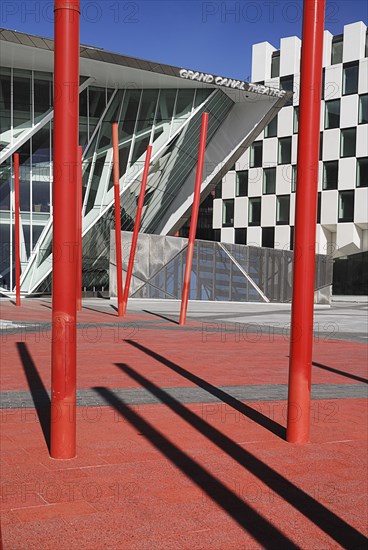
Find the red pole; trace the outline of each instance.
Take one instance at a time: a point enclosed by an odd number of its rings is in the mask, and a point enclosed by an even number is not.
[[[79,69],[79,36],[80,4],[79,0],[55,0],[54,87],[54,140],[53,225],[52,318],[52,366],[51,397],[51,457],[59,459],[70,459],[76,456],[76,287],[77,265],[77,195],[76,190],[78,178]]]
[[[113,169],[114,191],[115,213],[115,230],[116,252],[116,275],[117,289],[118,311],[118,316],[123,316],[123,294],[122,271],[122,253],[121,230],[120,193],[119,174],[119,153],[118,130],[118,123],[112,123],[112,134],[113,156]]]
[[[315,247],[317,204],[321,93],[325,0],[304,0],[300,104],[300,112],[296,198],[294,263],[289,378],[287,429],[287,442],[305,444],[309,441],[310,414],[311,372],[313,336],[314,286],[315,270]]]
[[[15,208],[15,263],[16,295],[16,306],[21,306],[20,293],[20,277],[21,273],[20,258],[20,200],[19,177],[19,154],[15,153],[13,157],[14,167],[14,186]]]
[[[128,266],[124,290],[123,301],[123,313],[125,314],[126,311],[130,288],[132,274],[138,237],[140,227],[141,217],[144,202],[146,186],[147,181],[152,150],[152,146],[148,144],[146,153],[145,162],[137,208],[135,223],[132,237],[132,241]]]
[[[190,281],[194,249],[194,245],[197,227],[198,215],[200,200],[200,194],[203,172],[207,133],[208,121],[208,113],[202,113],[202,119],[198,154],[198,158],[194,191],[194,195],[192,209],[189,236],[183,285],[179,325],[185,325],[190,286]]]
[[[78,146],[78,159],[79,163],[78,168],[77,196],[77,230],[78,252],[77,275],[77,311],[82,311],[82,158],[83,150],[82,146]]]

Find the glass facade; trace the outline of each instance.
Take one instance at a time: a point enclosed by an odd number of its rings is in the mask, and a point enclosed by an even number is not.
[[[0,152],[2,161],[0,167],[0,216],[1,238],[1,256],[0,285],[9,290],[14,287],[14,259],[13,255],[14,233],[14,209],[12,152],[18,142],[23,144],[16,148],[20,162],[20,201],[21,223],[20,233],[21,251],[21,266],[24,270],[43,231],[49,222],[52,211],[52,183],[53,77],[52,73],[2,67],[0,71]],[[96,117],[100,117],[106,106],[106,100],[113,91],[102,88],[95,89],[86,87],[80,95],[80,143],[85,146],[93,130],[94,118],[89,118],[88,113],[92,113]],[[94,107],[93,111],[85,105],[86,97]],[[97,89],[100,100],[96,100]]]
[[[104,87],[88,86],[87,78],[81,77],[83,84],[80,88],[80,143],[83,147],[83,187],[84,207],[83,232],[97,222],[101,215],[105,214],[111,226],[111,214],[109,210],[113,201],[111,122],[119,122],[120,136],[119,148],[121,187],[127,190],[122,211],[123,228],[132,229],[137,200],[137,195],[147,144],[153,143],[153,155],[170,142],[171,146],[160,161],[167,165],[170,171],[172,190],[178,188],[193,167],[194,162],[187,162],[187,158],[195,158],[196,141],[192,136],[198,132],[200,116],[195,119],[183,137],[179,132],[190,117],[199,110],[212,93],[214,97],[211,106],[215,117],[210,118],[208,133],[209,140],[234,103],[221,92],[210,89],[122,89],[114,90]],[[14,210],[12,153],[16,150],[20,156],[21,257],[22,275],[28,286],[51,269],[52,208],[53,75],[49,73],[2,68],[0,72],[0,150],[2,162],[0,166],[1,277],[0,285],[9,290],[14,287],[13,226]],[[166,195],[168,175],[164,178],[157,162],[148,183],[142,225],[151,229],[154,218],[166,209],[175,195],[175,191]],[[85,241],[93,239],[92,231]]]

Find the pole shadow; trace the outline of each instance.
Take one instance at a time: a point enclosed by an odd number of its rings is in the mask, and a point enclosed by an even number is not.
[[[29,351],[26,343],[22,342],[16,342],[17,350],[19,354],[24,372],[26,376],[32,398],[40,424],[47,447],[50,453],[50,441],[51,419],[51,401],[48,393],[38,372],[37,368]]]
[[[362,377],[333,368],[313,361],[312,365],[316,367],[348,378],[361,382],[365,384],[368,384],[368,380]]]
[[[144,310],[142,311],[151,315],[156,316],[164,320],[169,321],[169,322],[174,324],[179,325],[179,321],[175,320],[161,314],[147,310]]]
[[[367,541],[366,537],[326,507],[274,469],[252,454],[202,418],[183,405],[170,395],[125,364],[116,364],[120,369],[142,385],[162,401],[174,412],[205,437],[216,445],[225,453],[237,462],[284,500],[322,530],[344,548],[366,548]],[[121,401],[112,394],[115,403]],[[135,426],[144,434],[142,426]],[[192,471],[189,468],[188,473],[192,480]],[[269,541],[265,548],[270,548]]]
[[[175,372],[219,399],[248,418],[282,439],[286,441],[286,428],[260,412],[238,400],[221,389],[211,384],[205,380],[190,372],[150,349],[135,341],[129,340],[124,341],[128,343],[154,359],[160,362]]]
[[[196,461],[175,445],[151,424],[144,419],[120,399],[114,395],[111,390],[103,387],[95,387],[94,389],[105,401],[107,405],[111,406],[136,429],[145,436],[148,441],[206,494],[224,510],[245,530],[265,548],[277,550],[281,548],[290,549],[295,549],[299,548],[283,533],[232,491]]]
[[[82,306],[82,310],[88,310],[97,313],[102,313],[100,314],[116,317],[116,315],[112,313],[107,312],[109,311],[104,311],[96,309],[86,306]],[[114,307],[113,305],[112,307]]]

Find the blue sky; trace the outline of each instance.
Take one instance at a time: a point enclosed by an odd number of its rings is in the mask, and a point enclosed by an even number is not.
[[[161,62],[249,80],[251,60],[251,45],[266,40],[278,48],[280,37],[295,35],[301,36],[302,0],[266,0],[210,1],[188,0],[184,1],[140,0],[81,0],[81,42],[116,52]],[[0,26],[47,37],[53,37],[53,0],[2,0],[0,8]],[[325,27],[334,34],[341,33],[345,24],[361,20],[367,23],[368,9],[366,0],[327,0]]]

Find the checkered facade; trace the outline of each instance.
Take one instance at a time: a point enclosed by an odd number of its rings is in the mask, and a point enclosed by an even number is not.
[[[363,22],[358,22],[344,27],[343,34],[335,37],[325,30],[324,39],[322,100],[321,105],[321,140],[320,147],[316,251],[323,254],[329,253],[337,257],[368,250],[368,127],[367,123],[368,91],[367,27]],[[295,36],[281,39],[279,51],[266,42],[253,46],[252,65],[252,81],[294,90],[293,101],[285,106],[228,173],[217,188],[213,214],[213,228],[218,239],[224,242],[263,246],[288,250],[293,249],[297,151],[301,40]]]

